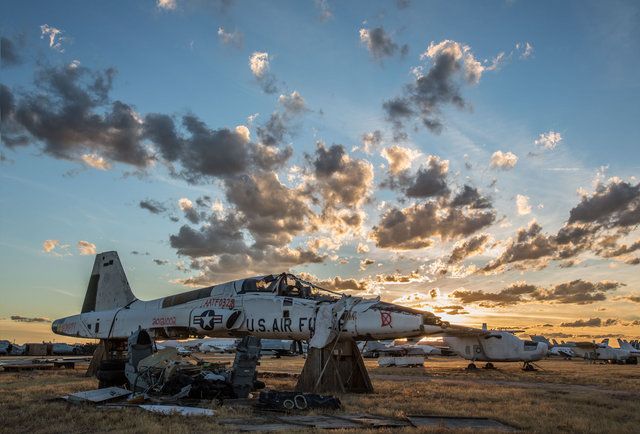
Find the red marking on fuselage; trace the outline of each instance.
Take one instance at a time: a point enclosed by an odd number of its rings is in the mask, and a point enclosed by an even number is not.
[[[391,327],[392,323],[392,317],[390,312],[386,311],[382,311],[380,312],[381,316],[381,327],[387,326]]]
[[[176,324],[176,318],[177,317],[174,316],[170,317],[154,317],[152,320],[152,325],[155,326],[175,326]]]
[[[216,307],[226,309],[233,309],[235,306],[235,298],[211,298],[207,298],[207,299],[203,301],[200,307],[206,308],[211,307]]]

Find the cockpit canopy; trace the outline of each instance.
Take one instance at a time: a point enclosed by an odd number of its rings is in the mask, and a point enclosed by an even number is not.
[[[321,288],[311,283],[305,281],[291,274],[283,273],[279,275],[270,275],[259,277],[245,279],[242,284],[242,287],[239,293],[271,293],[274,295],[298,298],[330,300],[339,299],[338,294]]]

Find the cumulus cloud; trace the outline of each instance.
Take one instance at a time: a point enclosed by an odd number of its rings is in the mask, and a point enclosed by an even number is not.
[[[583,305],[606,300],[608,292],[615,291],[625,284],[613,281],[591,282],[579,279],[551,286],[546,288],[520,282],[513,283],[508,287],[497,292],[489,292],[481,290],[473,290],[457,289],[450,296],[465,304],[474,303],[484,307],[491,307],[512,305],[530,302],[546,302],[556,304],[576,304]]]
[[[562,140],[562,135],[558,132],[550,131],[546,133],[541,133],[538,138],[534,142],[534,144],[548,150],[552,150],[556,148],[556,147]]]
[[[62,53],[64,52],[64,48],[61,44],[67,39],[62,36],[63,31],[47,24],[45,24],[40,26],[41,32],[41,39],[48,39],[49,43],[49,47],[53,49]]]
[[[368,253],[370,250],[369,246],[365,244],[359,242],[356,248],[356,252],[361,254],[364,253]]]
[[[385,274],[379,274],[375,276],[375,281],[381,284],[394,285],[400,284],[417,283],[429,282],[432,280],[426,275],[421,273],[420,270],[415,270],[406,274],[398,272]]]
[[[509,239],[505,248],[500,256],[486,265],[483,269],[486,272],[499,270],[502,271],[507,264],[518,263],[520,267],[544,267],[551,258],[556,254],[557,246],[554,238],[542,233],[542,228],[537,222],[532,221],[527,228],[520,228],[517,232],[516,236]]]
[[[371,239],[375,241],[378,247],[403,250],[425,248],[433,244],[433,237],[438,237],[443,241],[456,240],[471,235],[494,222],[496,214],[489,200],[481,195],[474,187],[466,185],[453,196],[447,183],[448,161],[429,155],[426,165],[421,166],[414,175],[405,170],[396,177],[392,176],[382,185],[401,189],[407,198],[427,199],[402,209],[395,207],[387,208],[370,234]]]
[[[52,252],[59,244],[59,240],[50,239],[44,241],[42,246],[43,252],[48,253]]]
[[[474,85],[479,82],[484,71],[489,69],[481,64],[474,56],[469,46],[450,40],[444,40],[438,43],[432,42],[425,52],[421,55],[421,59],[429,61],[430,67],[426,73],[422,74],[422,67],[415,68],[415,80],[405,86],[405,90],[403,96],[384,101],[383,107],[388,121],[392,123],[397,132],[403,130],[404,123],[417,117],[426,128],[436,133],[441,132],[443,125],[440,117],[442,106],[451,105],[460,109],[465,108],[467,105],[461,93],[461,85]]]
[[[193,205],[193,203],[190,199],[186,198],[180,198],[178,201],[179,208],[183,211],[185,218],[194,224],[198,224],[200,221],[200,215]]]
[[[556,234],[544,234],[539,224],[534,221],[526,228],[519,228],[515,236],[507,240],[503,252],[495,259],[482,268],[482,272],[502,272],[511,266],[519,269],[544,268],[551,260],[564,260],[564,266],[571,266],[577,256],[585,252],[589,251],[606,258],[618,258],[631,265],[639,264],[640,260],[629,254],[640,249],[639,243],[617,245],[619,238],[626,235],[640,224],[640,184],[635,185],[613,177],[606,184],[599,181],[593,193],[583,193],[581,201],[569,211],[569,218]]]
[[[204,221],[200,215],[202,225],[198,229],[184,224],[178,233],[170,236],[170,244],[181,255],[191,257],[191,269],[200,271],[199,275],[179,281],[185,284],[205,284],[249,273],[264,274],[307,263],[318,263],[324,261],[324,256],[313,251],[297,247],[293,248],[289,246],[294,236],[305,231],[314,232],[311,220],[315,217],[308,206],[306,193],[303,189],[290,188],[282,184],[274,172],[261,172],[254,175],[227,179],[224,184],[226,199],[231,207],[224,212],[213,211]]]
[[[156,200],[150,199],[146,199],[139,202],[139,208],[145,209],[153,214],[161,214],[167,210],[166,206],[160,202]]]
[[[426,165],[421,166],[413,175],[407,170],[402,171],[396,176],[392,175],[381,185],[402,190],[407,198],[427,199],[423,202],[414,203],[405,208],[392,207],[385,209],[377,225],[373,227],[370,237],[378,247],[401,250],[427,248],[433,244],[433,237],[438,237],[443,241],[456,240],[471,235],[494,222],[496,215],[489,200],[481,195],[474,187],[466,185],[453,196],[447,183],[448,161],[435,156],[428,156]]]
[[[583,319],[579,319],[575,321],[571,322],[564,322],[559,325],[562,327],[606,327],[618,324],[619,320],[611,318],[609,319],[603,320],[597,317],[596,318],[592,318],[584,320]]]
[[[81,256],[82,255],[95,255],[96,253],[96,245],[87,241],[80,240],[77,244],[77,248]]]
[[[405,194],[408,197],[425,198],[435,196],[444,196],[449,194],[449,188],[446,180],[449,164],[449,160],[442,160],[438,157],[430,155],[425,166],[420,167],[414,177],[410,179],[408,184],[402,181],[399,182],[406,185]]]
[[[168,162],[180,163],[181,168],[172,171],[173,175],[183,179],[190,183],[197,183],[212,177],[226,177],[244,173],[252,163],[253,144],[250,142],[246,127],[212,129],[196,116],[191,114],[182,116],[182,124],[189,136],[179,134],[173,120],[170,116],[162,114],[150,114],[145,117],[144,128],[144,135],[156,144],[159,154]]]
[[[84,154],[80,157],[83,162],[87,165],[93,168],[100,170],[107,170],[111,169],[111,164],[106,160],[102,157],[97,154],[93,153],[91,154]]]
[[[269,245],[282,246],[290,242],[292,237],[308,229],[309,221],[312,217],[304,191],[290,188],[284,185],[273,172],[265,172],[258,175],[235,179],[230,179],[225,183],[227,201],[235,206],[240,215],[258,246]]]
[[[489,198],[480,194],[479,190],[475,187],[465,184],[461,190],[455,195],[451,202],[451,206],[468,206],[473,209],[478,209],[491,208],[492,204]]]
[[[465,310],[464,306],[458,305],[445,305],[443,306],[432,306],[433,313],[444,313],[448,315],[465,315],[470,313]]]
[[[456,264],[471,256],[477,255],[483,252],[491,237],[487,234],[479,234],[464,240],[462,240],[456,243],[447,261],[450,264]]]
[[[289,115],[298,115],[303,113],[308,110],[304,99],[298,91],[294,91],[289,95],[280,95],[278,101]]]
[[[571,209],[568,223],[595,223],[606,228],[622,227],[629,228],[640,224],[640,183],[634,185],[616,178],[612,178],[607,185],[601,183],[597,185],[595,192],[591,195],[584,195],[578,205]]]
[[[408,52],[408,45],[398,46],[385,31],[383,27],[381,26],[372,29],[360,28],[359,33],[360,41],[365,45],[373,58],[379,61],[385,57],[392,57],[397,51],[404,55]]]
[[[279,104],[279,109],[273,112],[265,123],[257,127],[256,130],[259,142],[254,151],[254,157],[261,168],[268,169],[280,166],[291,156],[293,149],[289,146],[282,149],[275,148],[283,143],[285,138],[293,136],[293,130],[295,120],[308,111],[305,100],[299,92],[294,91],[289,95],[280,95],[278,100]]]
[[[207,224],[198,229],[195,229],[188,225],[184,225],[180,228],[178,233],[170,236],[170,245],[177,250],[178,254],[194,258],[225,254],[246,254],[249,249],[244,240],[243,230],[243,223],[240,218],[232,214],[221,217],[216,214],[212,214],[208,219]]]
[[[299,273],[299,277],[320,287],[323,288],[336,291],[351,291],[364,292],[369,291],[371,283],[364,279],[356,280],[358,279],[349,278],[345,279],[339,276],[337,276],[331,279],[321,279],[309,273],[301,272],[303,273]]]
[[[366,270],[366,268],[370,265],[374,264],[375,262],[374,260],[367,258],[366,259],[362,259],[360,262],[359,269],[362,271]]]
[[[331,240],[339,246],[339,236],[359,229],[365,218],[360,207],[367,201],[373,181],[373,169],[370,163],[350,157],[341,144],[328,147],[319,142],[315,155],[308,156],[309,168],[297,186],[288,186],[282,183],[274,171],[262,170],[240,177],[229,177],[224,179],[223,185],[226,201],[230,205],[222,211],[212,211],[208,218],[199,210],[200,228],[183,225],[178,232],[170,237],[170,244],[181,255],[190,257],[192,269],[201,271],[199,275],[182,282],[189,284],[211,282],[223,276],[246,273],[250,270],[257,272],[272,272],[274,268],[288,268],[301,264],[322,262],[326,257],[318,250],[334,248],[328,244],[310,243],[308,249],[289,246],[295,236],[327,230]],[[194,209],[195,205],[184,202],[180,205],[183,211]],[[311,205],[318,205],[319,213],[313,209]]]
[[[372,164],[365,160],[352,158],[341,144],[334,144],[328,147],[323,142],[317,142],[315,154],[308,157],[313,169],[313,177],[309,183],[312,194],[322,205],[320,223],[325,227],[331,229],[334,234],[339,235],[360,230],[365,218],[362,206],[370,200],[372,191],[374,174]]]
[[[516,196],[516,208],[519,215],[526,215],[531,213],[532,208],[530,204],[529,203],[529,197],[524,195],[518,194]]]
[[[420,155],[419,151],[396,145],[382,149],[381,156],[387,160],[389,167],[389,172],[393,175],[397,175],[411,167],[412,161]]]
[[[157,0],[156,3],[157,8],[164,10],[175,10],[177,7],[177,1],[175,0]]]
[[[371,154],[375,150],[381,145],[383,139],[381,131],[375,129],[375,131],[364,133],[361,138],[362,146],[362,151],[367,154]]]
[[[13,321],[20,322],[26,322],[30,323],[34,322],[41,323],[50,323],[51,321],[50,319],[42,317],[26,317],[19,315],[13,315],[9,318]]]
[[[417,305],[422,305],[426,302],[431,302],[434,297],[432,295],[420,292],[415,292],[413,293],[405,294],[400,297],[393,300],[392,303],[401,305],[409,307],[414,307]]]
[[[251,70],[254,75],[258,78],[264,76],[268,72],[269,68],[269,56],[267,52],[255,52],[250,56],[249,65]]]
[[[504,170],[509,170],[515,167],[518,160],[518,158],[513,152],[507,152],[497,151],[492,154],[490,163],[491,167]]]
[[[250,56],[249,61],[250,70],[265,93],[270,94],[276,93],[278,90],[275,76],[269,71],[270,67],[270,60],[268,52],[260,52],[256,51]]]
[[[222,43],[229,46],[233,46],[237,48],[242,48],[243,44],[244,38],[243,34],[237,31],[230,32],[226,31],[222,26],[218,28],[217,34],[219,38]]]
[[[82,161],[82,155],[94,154],[107,160],[121,162],[143,168],[151,162],[152,157],[141,141],[142,121],[132,107],[120,101],[109,102],[108,97],[116,71],[110,68],[103,71],[93,72],[81,66],[72,67],[66,66],[39,69],[36,74],[37,89],[28,93],[20,100],[15,99],[8,88],[3,89],[2,143],[9,147],[25,145],[35,141],[44,144],[43,152],[56,158]]]
[[[492,224],[495,220],[495,213],[492,209],[482,210],[477,210],[466,207],[457,207],[447,206],[446,202],[429,201],[425,203],[413,205],[403,209],[393,208],[386,211],[381,217],[378,225],[373,227],[371,236],[378,247],[401,250],[426,248],[433,244],[432,237],[438,237],[444,241],[458,239],[472,234]]]

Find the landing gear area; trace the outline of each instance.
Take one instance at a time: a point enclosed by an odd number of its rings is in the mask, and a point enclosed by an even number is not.
[[[494,363],[489,362],[485,364],[484,369],[492,370],[496,370],[497,368],[492,364]]]
[[[527,372],[531,372],[539,370],[531,363],[529,362],[524,362],[522,370]]]
[[[476,371],[478,368],[476,364],[472,362],[473,363],[468,364],[467,368],[465,369],[468,371]]]

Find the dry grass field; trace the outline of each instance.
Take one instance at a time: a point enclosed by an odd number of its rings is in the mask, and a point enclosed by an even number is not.
[[[376,392],[368,395],[340,395],[345,412],[364,412],[381,415],[399,416],[417,414],[490,417],[529,432],[595,432],[637,433],[640,429],[640,366],[626,365],[593,365],[580,361],[542,361],[538,372],[522,372],[517,364],[499,364],[499,370],[470,372],[465,371],[466,362],[456,358],[434,358],[427,361],[425,368],[377,368],[374,360],[367,361]],[[204,432],[228,432],[228,428],[216,423],[219,417],[250,417],[251,408],[225,406],[218,408],[216,417],[159,416],[136,409],[101,410],[90,406],[77,406],[54,400],[57,396],[98,387],[96,380],[84,378],[82,369],[75,370],[37,371],[21,373],[0,373],[0,432],[61,433],[107,432],[160,432],[171,433]],[[299,372],[304,361],[300,358],[267,358],[261,361],[261,371]],[[275,389],[292,389],[296,378],[266,378],[267,387]],[[217,356],[209,359],[230,360],[230,356]],[[418,432],[415,428],[405,432]]]

